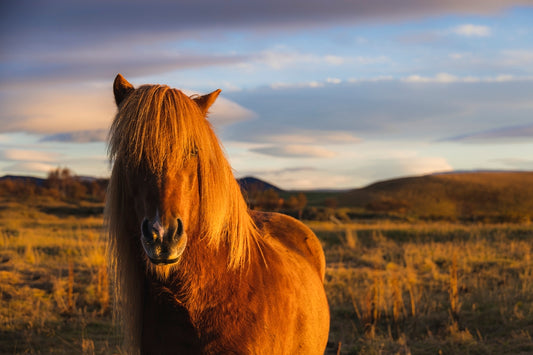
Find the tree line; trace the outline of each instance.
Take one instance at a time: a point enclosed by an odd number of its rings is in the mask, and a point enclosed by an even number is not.
[[[19,199],[30,199],[39,196],[47,197],[74,202],[83,200],[87,200],[95,202],[103,202],[105,198],[105,194],[108,182],[108,179],[85,179],[75,175],[69,168],[57,168],[49,172],[46,179],[24,178],[15,177],[2,179],[0,182],[0,194],[5,197],[11,197]]]
[[[284,199],[275,189],[261,189],[250,185],[247,189],[243,189],[243,194],[250,208],[255,210],[268,211],[275,211],[288,212],[286,211],[296,212],[298,218],[302,218],[302,214],[307,204],[307,198],[304,193],[300,193],[287,196]]]
[[[0,180],[0,194],[3,196],[8,196],[19,199],[29,199],[39,196],[46,196],[51,198],[73,202],[87,200],[94,202],[104,202],[108,183],[108,179],[83,178],[76,175],[68,168],[61,168],[59,167],[50,171],[45,179],[26,178],[14,177]],[[255,210],[270,211],[292,212],[292,214],[300,218],[307,204],[306,194],[300,193],[282,197],[273,189],[262,189],[255,186],[247,186],[246,190],[243,187],[243,194],[250,208]]]

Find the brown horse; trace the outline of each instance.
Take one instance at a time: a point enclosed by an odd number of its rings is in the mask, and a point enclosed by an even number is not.
[[[220,90],[204,96],[189,97],[178,90],[159,85],[145,85],[136,89],[119,74],[113,83],[118,112],[112,124],[109,137],[109,153],[113,168],[107,197],[106,220],[109,231],[109,250],[115,278],[117,306],[124,330],[127,353],[158,354],[322,354],[326,346],[329,327],[329,311],[323,284],[325,269],[324,253],[316,236],[304,224],[284,215],[252,211],[248,209],[219,143],[206,117]]]

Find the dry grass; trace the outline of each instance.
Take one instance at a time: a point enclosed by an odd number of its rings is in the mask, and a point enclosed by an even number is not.
[[[326,287],[332,314],[329,354],[492,354],[506,354],[533,353],[533,263],[531,257],[533,246],[533,228],[526,224],[470,225],[447,223],[398,223],[387,221],[377,222],[337,225],[330,223],[308,222],[323,242],[327,260]],[[102,216],[72,216],[63,212],[77,207],[60,204],[51,209],[49,200],[44,207],[0,200],[0,354],[74,354],[119,354],[117,333],[111,321],[108,277],[103,250]]]
[[[533,244],[533,231],[529,225],[510,224],[500,225],[458,225],[448,223],[400,224],[382,222],[371,224],[355,224],[341,227],[326,223],[310,223],[324,243],[328,263],[326,288],[332,313],[332,325],[328,353],[335,354],[342,343],[341,354],[369,354],[380,353],[419,354],[434,353],[513,354],[533,352],[533,281],[531,255]]]
[[[75,217],[64,213],[57,215],[42,212],[45,208],[37,203],[24,205],[3,200],[0,204],[0,296],[2,300],[0,311],[0,354],[38,353],[53,354],[108,354],[114,352],[117,337],[109,312],[109,286],[105,262],[101,216]],[[61,204],[62,211],[78,207]]]

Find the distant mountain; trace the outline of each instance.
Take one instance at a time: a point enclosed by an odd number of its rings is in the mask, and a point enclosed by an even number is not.
[[[28,182],[32,183],[37,186],[43,186],[46,179],[34,177],[24,176],[9,175],[5,175],[5,176],[0,177],[0,181],[7,180],[19,181],[24,182]]]
[[[47,179],[43,178],[34,177],[28,176],[7,175],[0,177],[0,181],[7,180],[21,181],[25,182],[29,182],[33,183],[38,186],[42,186]],[[71,177],[77,181],[89,183],[92,182],[97,181],[108,180],[105,178],[100,178],[89,176],[82,176],[76,175]]]
[[[337,196],[339,206],[362,208],[366,210],[378,212],[394,212],[428,218],[475,219],[502,217],[506,220],[533,218],[533,172],[463,172],[401,178],[374,183],[366,187],[352,190]]]
[[[260,191],[273,190],[277,192],[283,192],[283,190],[274,185],[264,181],[257,178],[248,176],[249,177],[244,177],[237,180],[242,189],[246,191]]]
[[[283,190],[272,184],[259,179],[254,177],[244,177],[237,180],[240,186],[246,190],[254,189],[260,191],[273,190],[277,192],[283,192]],[[28,176],[6,175],[1,177],[0,176],[0,181],[7,180],[19,181],[24,182],[32,183],[37,186],[44,186],[46,179]],[[73,176],[73,178],[81,182],[85,182],[89,183],[95,181],[101,181],[106,179],[92,177],[90,176]]]

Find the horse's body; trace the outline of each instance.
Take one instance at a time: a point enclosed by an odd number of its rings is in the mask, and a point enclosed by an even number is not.
[[[106,209],[110,233],[110,249],[117,279],[117,299],[121,312],[128,351],[148,354],[323,354],[326,345],[329,327],[329,312],[323,284],[325,268],[324,254],[317,238],[305,225],[289,217],[278,214],[248,211],[236,182],[205,117],[218,92],[191,99],[176,90],[161,86],[145,86],[135,90],[120,74],[115,81],[114,89],[119,111],[112,127],[110,138],[110,154],[114,162]]]

